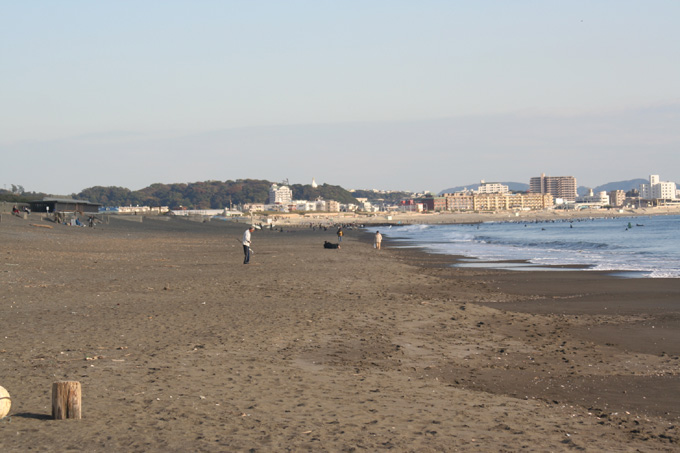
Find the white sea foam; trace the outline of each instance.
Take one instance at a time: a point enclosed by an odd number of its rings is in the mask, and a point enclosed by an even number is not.
[[[659,216],[644,218],[644,226],[637,226],[640,222],[632,221],[633,227],[628,227],[629,219],[593,219],[568,222],[514,223],[490,222],[478,225],[413,225],[391,228],[386,236],[394,242],[407,241],[420,245],[430,252],[474,257],[482,261],[523,260],[538,265],[582,265],[594,270],[624,271],[648,278],[680,278],[680,241],[676,238],[680,227],[680,216]]]

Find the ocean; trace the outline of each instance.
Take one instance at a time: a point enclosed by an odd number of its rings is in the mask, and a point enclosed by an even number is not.
[[[466,256],[458,266],[498,268],[516,270],[548,270],[555,266],[590,270],[605,271],[624,277],[659,278],[680,278],[680,215],[639,217],[578,219],[551,221],[530,221],[488,222],[469,225],[409,225],[380,228],[393,245],[408,247],[421,247],[432,253]]]

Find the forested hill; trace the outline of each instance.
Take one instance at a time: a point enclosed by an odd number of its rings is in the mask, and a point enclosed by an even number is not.
[[[297,200],[314,200],[320,197],[325,200],[334,200],[344,204],[354,203],[354,204],[358,203],[355,197],[348,191],[340,186],[324,184],[316,187],[309,185],[294,184],[289,186],[293,193],[293,198]]]
[[[217,209],[249,203],[267,203],[271,181],[247,179],[233,181],[211,181],[188,183],[162,184],[158,183],[137,191],[133,191],[120,187],[107,187],[97,186],[85,189],[75,197],[84,199],[107,206],[167,206],[173,209],[184,207],[191,209]],[[313,200],[320,197],[326,200],[335,200],[342,203],[357,203],[356,199],[346,190],[341,187],[326,184],[313,188],[309,185],[298,185],[289,185],[293,193],[293,198],[297,200],[302,199]]]

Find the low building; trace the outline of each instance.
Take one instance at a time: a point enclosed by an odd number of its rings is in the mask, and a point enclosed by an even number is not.
[[[514,205],[510,209],[533,210],[539,210],[552,209],[554,206],[554,197],[550,194],[536,194],[528,193],[526,194],[512,194],[511,197],[516,197]]]
[[[117,206],[113,207],[99,207],[99,213],[106,214],[131,214],[135,215],[140,214],[162,214],[166,213],[170,211],[169,207],[165,206],[160,207],[138,206]]]
[[[447,194],[443,194],[446,200],[446,211],[474,211],[474,195],[470,192],[456,192],[458,193]]]
[[[294,202],[296,211],[315,211],[316,209],[316,203],[311,201],[303,200],[299,200]]]
[[[425,209],[422,203],[419,203],[412,199],[404,200],[400,201],[399,206],[399,211],[404,212],[421,212]]]
[[[611,205],[609,196],[606,191],[602,191],[594,194],[591,188],[588,195],[576,198],[575,203],[575,208],[585,208],[590,207],[599,208]]]
[[[553,198],[551,194],[511,194],[475,194],[474,199],[474,211],[520,210],[541,210],[553,207]]]
[[[340,212],[340,203],[334,200],[328,200],[326,203],[326,210],[329,212]]]
[[[243,205],[243,211],[246,212],[260,212],[265,211],[265,204],[259,203],[250,203],[252,204],[247,204]]]
[[[459,192],[452,194],[443,194],[446,201],[446,210],[451,211],[490,211],[513,210],[540,210],[552,208],[554,203],[552,195],[548,194],[536,194],[484,193]]]
[[[418,198],[414,201],[418,204],[422,204],[424,211],[439,212],[446,211],[447,207],[446,196],[438,196],[436,197],[426,197]]]
[[[92,203],[88,201],[82,200],[54,198],[45,198],[42,200],[29,202],[30,208],[32,212],[48,212],[46,213],[63,212],[90,213],[99,214],[99,209],[102,205],[98,203]]]
[[[509,209],[508,202],[508,197],[504,196],[501,194],[485,193],[481,194],[473,194],[473,211],[492,211],[507,210]]]
[[[358,199],[360,203],[359,207],[361,211],[368,212],[373,212],[373,207],[372,203],[365,198],[360,198],[362,199]]]

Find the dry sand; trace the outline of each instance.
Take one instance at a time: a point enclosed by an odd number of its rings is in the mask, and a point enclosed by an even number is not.
[[[0,228],[0,383],[13,395],[10,417],[0,420],[0,451],[429,451],[678,451],[680,412],[680,279],[622,280],[591,272],[521,272],[450,268],[449,259],[391,247],[388,234],[379,253],[372,248],[367,234],[347,229],[340,251],[322,249],[323,240],[336,241],[334,232],[291,227],[283,231],[257,231],[253,236],[254,255],[249,266],[242,265],[242,224],[145,218],[141,223],[114,219],[93,229],[55,225],[33,216],[27,220],[4,215]],[[51,385],[57,380],[78,380],[83,386],[83,420],[51,421]]]

